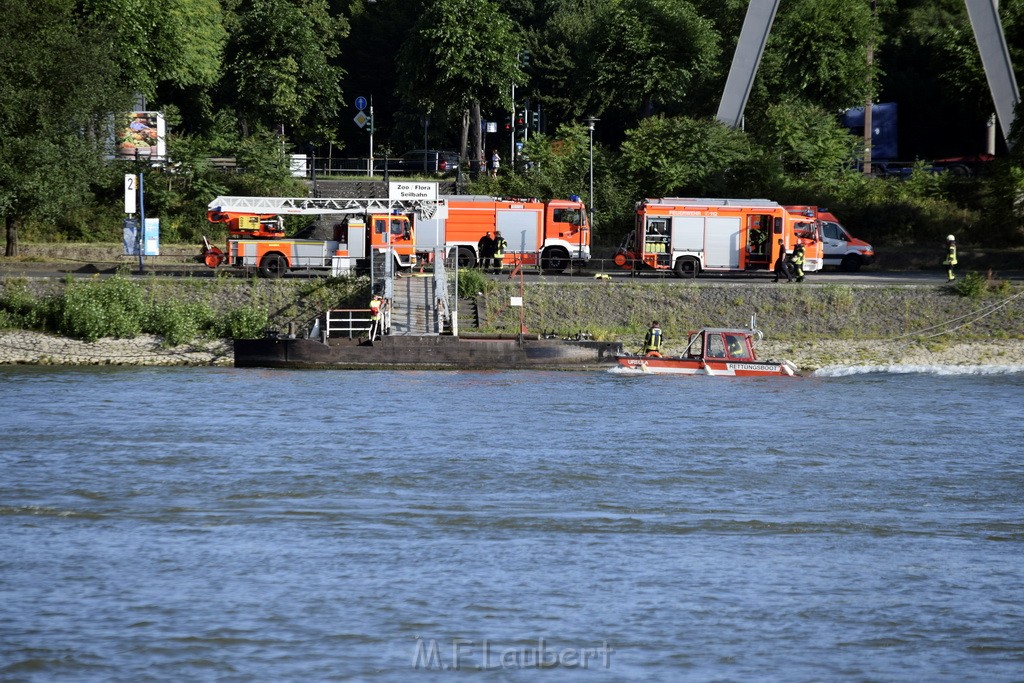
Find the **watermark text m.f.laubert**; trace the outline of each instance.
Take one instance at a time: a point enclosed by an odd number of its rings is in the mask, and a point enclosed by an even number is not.
[[[613,650],[605,640],[599,646],[583,647],[554,647],[543,638],[538,638],[536,646],[518,646],[502,647],[487,639],[477,640],[455,637],[449,642],[435,638],[415,637],[412,665],[414,669],[443,671],[545,668],[574,668],[578,669],[601,668],[610,669]]]

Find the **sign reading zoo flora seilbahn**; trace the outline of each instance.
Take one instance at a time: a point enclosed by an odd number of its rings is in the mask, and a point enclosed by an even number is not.
[[[401,182],[389,182],[389,200],[421,200],[436,201],[437,197],[437,182],[430,182],[399,181]]]

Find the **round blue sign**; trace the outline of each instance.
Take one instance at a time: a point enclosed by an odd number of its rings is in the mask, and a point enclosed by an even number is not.
[[[367,105],[367,101],[364,97],[360,96],[355,99],[355,105],[358,110],[364,110]]]

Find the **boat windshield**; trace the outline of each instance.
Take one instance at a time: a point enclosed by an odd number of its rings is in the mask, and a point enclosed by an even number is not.
[[[728,353],[729,358],[741,359],[750,357],[749,351],[743,335],[737,334],[724,334],[725,343],[725,347]]]
[[[722,335],[718,333],[709,334],[707,338],[707,356],[713,358],[726,358],[726,348],[723,342]]]

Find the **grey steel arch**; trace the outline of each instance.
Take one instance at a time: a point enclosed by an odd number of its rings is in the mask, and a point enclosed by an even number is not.
[[[997,0],[965,0],[966,6],[1004,138],[1006,139],[1013,123],[1015,107],[1021,100],[998,11]],[[779,0],[752,0],[749,4],[716,119],[732,127],[739,126],[776,12]]]
[[[966,5],[1001,129],[1006,140],[1014,120],[1014,111],[1020,100],[1020,95],[1000,20],[996,0],[965,0]]]
[[[778,6],[780,0],[752,0],[749,4],[716,118],[734,129],[739,126]]]

